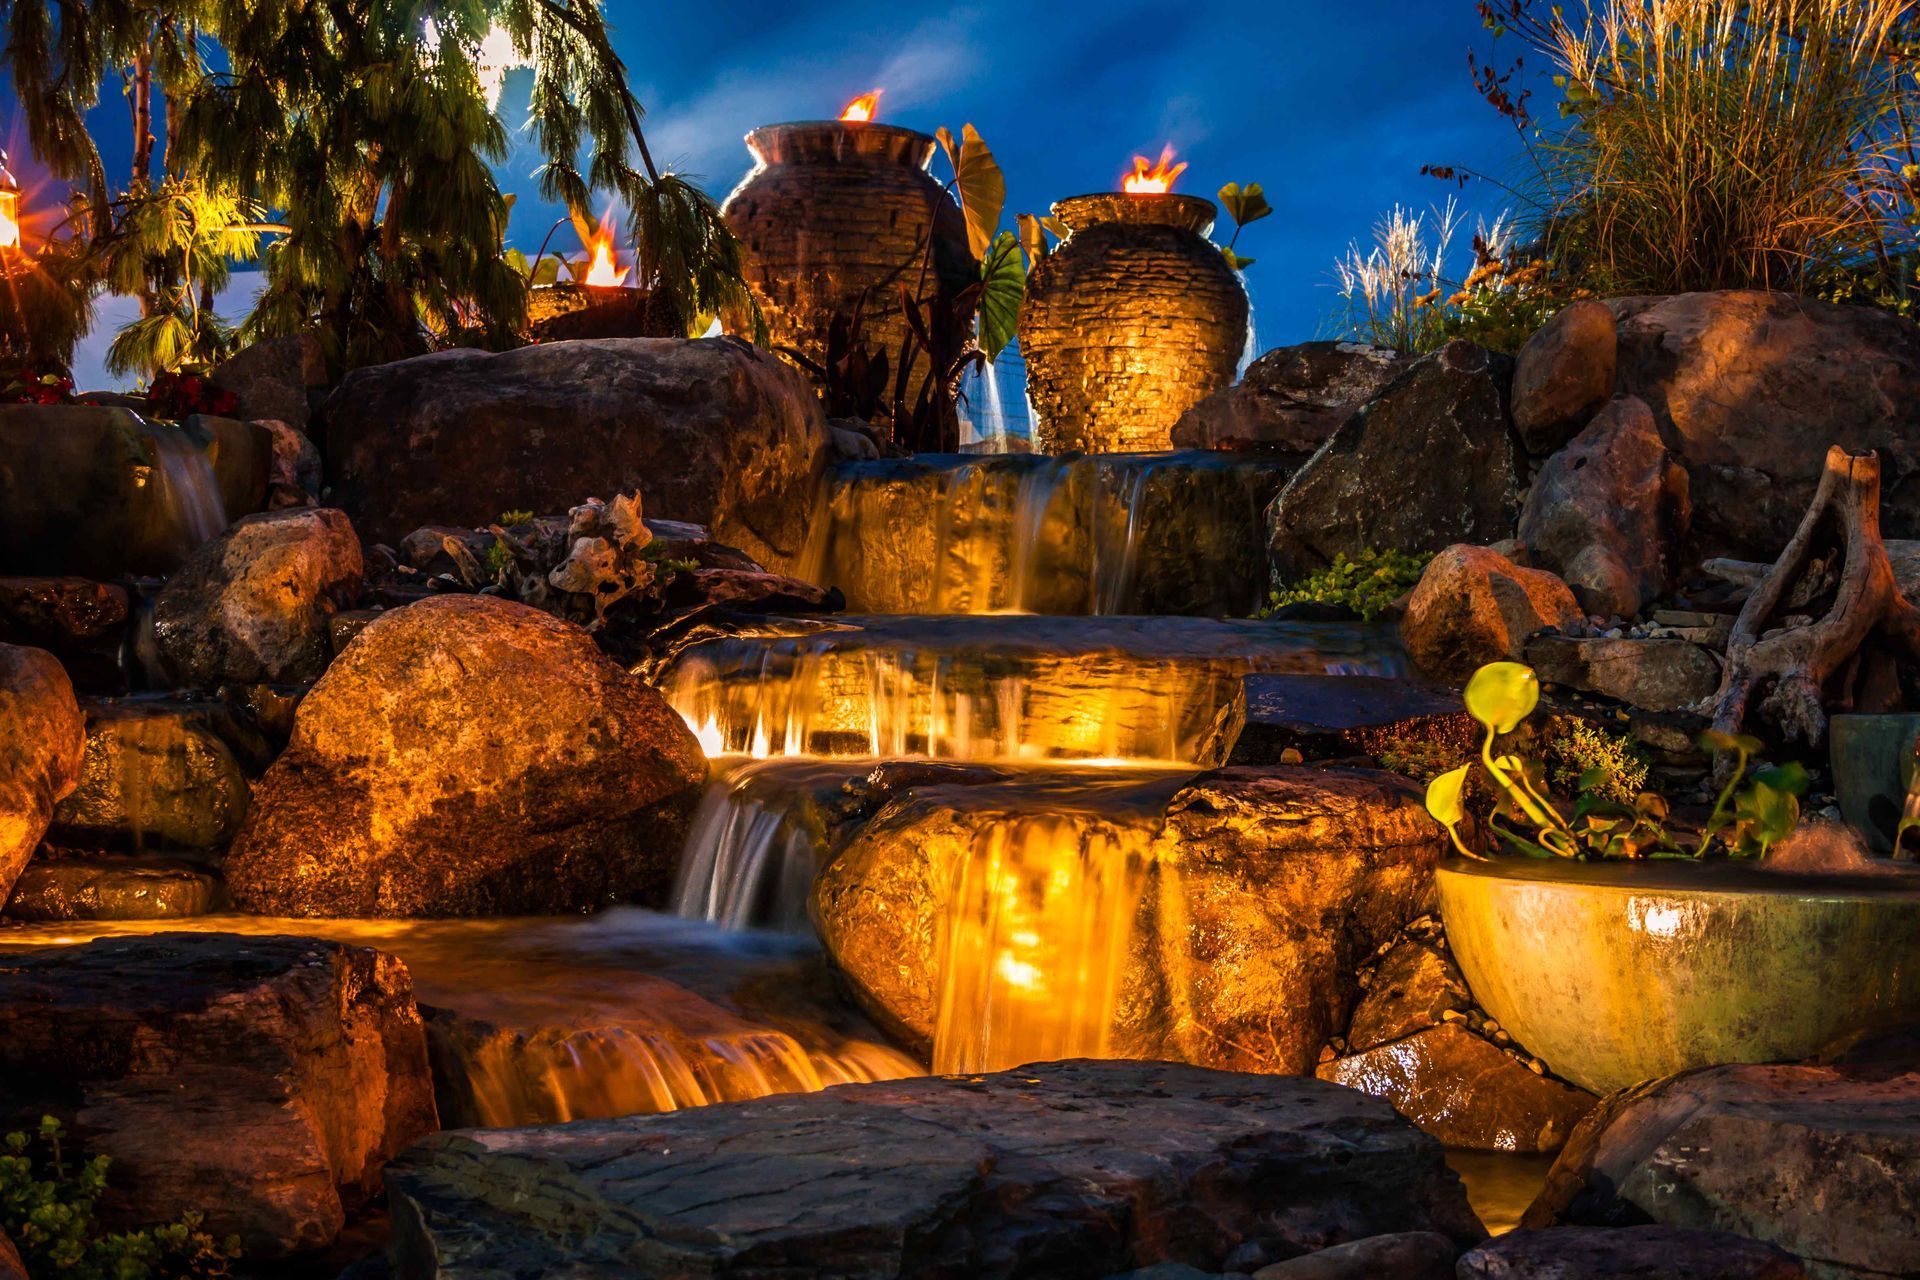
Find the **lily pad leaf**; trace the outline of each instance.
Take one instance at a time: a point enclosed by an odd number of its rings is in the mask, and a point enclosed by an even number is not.
[[[1511,733],[1537,706],[1540,695],[1539,681],[1532,668],[1516,662],[1495,662],[1481,667],[1467,683],[1464,699],[1468,710],[1478,721],[1498,734]]]

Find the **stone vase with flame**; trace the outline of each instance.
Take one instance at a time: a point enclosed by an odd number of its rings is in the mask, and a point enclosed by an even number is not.
[[[685,321],[665,298],[645,288],[628,287],[629,267],[620,266],[611,207],[594,230],[577,221],[589,259],[588,269],[579,279],[534,287],[528,293],[528,327],[531,338],[543,342],[582,339],[630,337],[685,337]]]
[[[861,311],[859,339],[870,351],[895,360],[908,330],[899,301],[901,287],[918,292],[928,236],[933,236],[933,286],[943,293],[955,292],[976,275],[959,206],[929,171],[937,142],[931,135],[871,121],[873,94],[852,104],[843,119],[775,124],[753,130],[745,139],[757,165],[723,203],[723,216],[742,244],[746,279],[762,311],[774,348],[790,348],[818,367],[827,365],[828,331],[835,317]],[[911,378],[909,397],[925,373],[922,353]],[[728,317],[731,332],[749,332],[744,317]]]
[[[1166,154],[1154,171],[1141,158],[1126,191],[1077,196],[1053,204],[1052,213],[1071,233],[1056,251],[1037,261],[1030,274],[1018,334],[1026,365],[1035,450],[1046,453],[1163,451],[1171,448],[1171,429],[1185,411],[1210,394],[1231,384],[1247,340],[1250,305],[1243,285],[1208,237],[1218,211],[1211,201],[1166,191],[1181,166],[1166,169]]]

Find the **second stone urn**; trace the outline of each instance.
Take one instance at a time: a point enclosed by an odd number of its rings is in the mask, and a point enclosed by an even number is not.
[[[1170,430],[1189,407],[1232,382],[1247,340],[1250,305],[1241,281],[1208,238],[1217,212],[1211,201],[1186,195],[1114,193],[1082,195],[1055,203],[1051,211],[1072,233],[1057,250],[1036,263],[1029,276],[1018,338],[1026,364],[1035,449],[1045,453],[1162,451],[1171,448]]]

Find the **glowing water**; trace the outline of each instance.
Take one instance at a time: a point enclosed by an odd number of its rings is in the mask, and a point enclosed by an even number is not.
[[[843,762],[802,759],[751,762],[724,769],[707,792],[693,822],[682,856],[672,909],[680,917],[710,920],[730,929],[765,928],[800,931],[807,930],[806,900],[821,859],[823,835],[808,818],[807,799],[815,792],[835,790],[859,769]]]

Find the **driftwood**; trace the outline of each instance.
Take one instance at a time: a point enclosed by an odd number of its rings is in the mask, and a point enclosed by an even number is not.
[[[1713,727],[1725,733],[1739,733],[1755,693],[1765,687],[1762,709],[1788,738],[1817,744],[1828,728],[1825,691],[1834,677],[1855,670],[1862,643],[1875,637],[1909,657],[1920,658],[1920,612],[1901,595],[1880,530],[1880,461],[1875,453],[1855,455],[1838,446],[1830,448],[1816,494],[1794,537],[1754,589],[1731,628],[1721,686],[1710,705]],[[1825,614],[1784,626],[1774,616],[1786,609],[1801,609],[1831,598]],[[1817,597],[1804,589],[1810,579],[1816,583]]]

